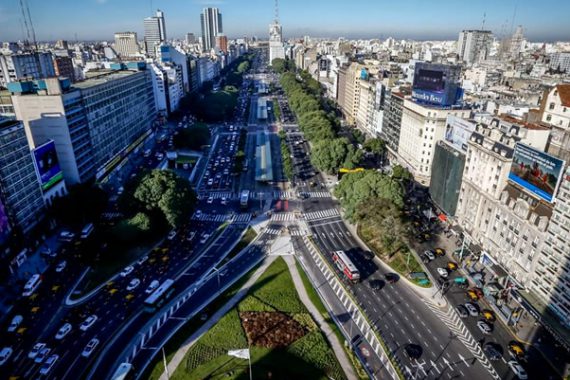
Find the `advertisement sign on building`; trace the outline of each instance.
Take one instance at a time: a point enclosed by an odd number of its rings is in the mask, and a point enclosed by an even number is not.
[[[562,172],[565,166],[565,162],[544,152],[539,151],[523,144],[517,143],[515,147],[511,169],[509,175],[509,179],[532,193],[549,202],[553,201],[562,176]]]
[[[55,147],[53,140],[51,140],[46,143],[38,147],[33,150],[34,163],[39,177],[41,186],[43,191],[47,191],[63,179],[63,174],[58,159]]]
[[[476,125],[474,122],[463,119],[453,115],[449,115],[447,118],[446,130],[445,135],[445,140],[456,149],[467,153],[468,147],[468,142],[470,138],[472,133],[475,131]]]

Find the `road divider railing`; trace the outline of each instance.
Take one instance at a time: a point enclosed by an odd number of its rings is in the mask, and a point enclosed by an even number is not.
[[[354,322],[364,334],[363,336],[367,341],[386,367],[386,370],[392,379],[405,379],[403,371],[397,359],[388,348],[380,334],[372,327],[373,325],[369,320],[350,290],[339,280],[334,269],[330,265],[320,250],[316,246],[309,237],[303,237],[303,240],[317,265],[322,272],[339,299],[353,317]]]
[[[145,344],[152,339],[169,318],[187,302],[201,286],[209,281],[225,268],[235,261],[240,260],[243,255],[247,254],[254,244],[253,242],[241,251],[233,258],[215,271],[211,271],[175,298],[165,307],[163,312],[155,315],[140,331],[132,340],[118,357],[115,367],[124,362],[132,363],[136,357],[143,349],[152,350],[152,358],[156,355],[162,346],[168,342],[172,337],[186,322],[199,313],[211,302],[235,283],[240,278],[262,261],[265,255],[260,255],[248,263],[240,273],[226,283],[201,304],[195,308],[192,312],[180,321],[164,339],[155,347],[146,347]],[[143,368],[137,368],[138,378],[143,374],[146,367],[152,360],[147,360]],[[235,247],[234,243],[228,251],[228,253]],[[226,256],[223,254],[218,263]],[[237,245],[241,237],[235,241]],[[254,242],[260,238],[258,237]]]

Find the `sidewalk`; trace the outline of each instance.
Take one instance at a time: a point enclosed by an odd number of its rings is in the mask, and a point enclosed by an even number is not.
[[[308,310],[311,315],[315,320],[318,326],[325,335],[330,344],[348,379],[356,379],[358,378],[355,373],[352,365],[341,343],[328,324],[324,320],[324,319],[312,302],[309,297],[304,286],[296,265],[294,256],[290,255],[283,256],[283,257],[288,266],[299,297]]]
[[[206,323],[188,338],[178,350],[167,366],[169,374],[173,374],[184,358],[189,349],[210,329],[247,294],[249,290],[270,265],[278,256],[270,256],[265,259],[263,263],[240,289],[226,304],[216,311]],[[169,380],[165,372],[164,371],[159,380]]]

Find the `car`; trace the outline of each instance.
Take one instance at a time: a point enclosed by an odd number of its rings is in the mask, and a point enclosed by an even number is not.
[[[509,367],[513,372],[520,380],[524,380],[528,379],[528,376],[526,372],[519,362],[515,360],[511,360],[507,363]]]
[[[122,277],[126,277],[131,273],[133,272],[134,268],[133,266],[128,266],[124,268],[123,271],[120,272],[120,276]]]
[[[204,234],[201,239],[200,242],[201,243],[203,244],[206,243],[210,236],[210,234]]]
[[[174,230],[173,230],[171,231],[170,231],[167,237],[168,240],[173,240],[174,238],[177,234],[178,233]]]
[[[202,211],[201,210],[197,210],[194,215],[195,218],[200,218],[202,214]]]
[[[129,283],[127,287],[127,291],[131,291],[138,287],[139,286],[141,282],[138,278],[133,278]]]
[[[399,276],[395,273],[386,273],[385,276],[386,281],[391,284],[393,284],[397,282],[399,278]]]
[[[421,356],[423,352],[423,351],[422,347],[416,344],[407,344],[404,349],[405,352],[410,360],[415,359],[413,360],[418,360]]]
[[[516,359],[524,358],[525,354],[524,346],[520,343],[516,341],[510,341],[508,345],[508,349],[510,356]]]
[[[493,329],[492,325],[483,320],[481,320],[477,322],[477,327],[486,335],[491,333]]]
[[[449,276],[449,273],[447,269],[446,268],[438,267],[437,270],[438,273],[441,277],[446,278]]]
[[[58,340],[62,340],[72,329],[72,327],[70,323],[65,323],[58,331],[56,334],[55,339]]]
[[[355,345],[361,340],[362,336],[359,334],[355,335],[351,340],[351,345]]]
[[[450,271],[454,271],[458,269],[458,267],[457,263],[453,262],[452,263],[451,261],[447,263],[447,269]]]
[[[494,322],[496,321],[496,317],[494,312],[488,309],[483,309],[485,310],[482,310],[481,314],[486,321],[490,322]]]
[[[21,315],[18,315],[14,316],[7,330],[9,332],[15,332],[23,321],[23,316]]]
[[[424,252],[424,256],[428,258],[431,261],[435,259],[435,256],[433,252],[429,250],[427,250]]]
[[[137,264],[140,265],[141,265],[149,259],[149,256],[148,255],[144,255],[146,256],[142,256],[138,261],[137,259]]]
[[[75,236],[75,234],[69,231],[63,230],[59,235],[59,240],[69,242],[73,240]]]
[[[475,316],[475,317],[479,315],[479,307],[474,304],[470,302],[468,302],[464,304],[465,307],[468,311],[471,316]]]
[[[59,358],[59,355],[51,355],[45,362],[42,366],[40,370],[40,374],[43,375],[47,375],[51,370]]]
[[[96,338],[94,338],[90,340],[83,350],[81,355],[84,357],[89,357],[98,345],[99,344],[99,340]]]
[[[57,273],[61,273],[66,267],[66,263],[67,264],[65,260],[63,260],[57,265],[55,270]]]
[[[214,199],[211,195],[210,197],[207,198],[207,204],[212,204]]]
[[[92,327],[94,323],[98,320],[98,317],[95,315],[91,315],[83,321],[80,326],[80,330],[82,331],[86,331],[91,327]]]
[[[433,250],[433,254],[434,253],[436,257],[445,256],[445,250],[441,248],[436,248]]]
[[[461,305],[457,305],[456,308],[456,310],[458,314],[461,318],[467,318],[469,315],[469,313],[465,306]]]
[[[384,286],[385,284],[383,280],[380,280],[374,279],[369,281],[369,285],[371,289],[376,290],[381,290]]]
[[[196,231],[192,231],[188,234],[187,239],[187,241],[192,241],[194,238],[196,234]]]
[[[150,294],[152,293],[159,287],[160,283],[158,280],[153,280],[150,284],[145,291],[146,294]]]
[[[502,349],[498,343],[488,342],[483,346],[483,350],[489,359],[489,360],[493,361],[500,360],[502,357]]]
[[[0,352],[0,366],[4,365],[8,360],[12,354],[13,353],[13,349],[10,347],[4,347]]]
[[[222,197],[221,200],[221,204],[223,205],[227,205],[228,203],[228,199],[226,197]]]
[[[40,349],[36,356],[35,357],[34,362],[37,363],[42,363],[48,356],[51,351],[51,349],[47,347],[43,347],[45,348]]]
[[[471,289],[470,289],[466,291],[466,293],[467,297],[472,300],[475,301],[479,300],[479,297],[475,291]]]
[[[31,359],[35,359],[41,350],[45,348],[47,344],[39,342],[35,344],[28,354],[28,358]]]

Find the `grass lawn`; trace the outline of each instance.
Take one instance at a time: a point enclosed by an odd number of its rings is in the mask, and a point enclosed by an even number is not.
[[[286,264],[282,258],[278,258],[251,288],[247,296],[234,308],[229,312],[189,350],[182,363],[172,375],[171,379],[201,379],[210,378],[237,379],[248,378],[248,361],[227,356],[227,350],[248,348],[248,342],[239,313],[250,312],[278,312],[284,314],[303,330],[304,335],[288,346],[283,348],[251,347],[252,372],[254,378],[290,379],[326,379],[330,376],[335,379],[345,378],[341,367],[320,330],[316,326],[297,294]]]
[[[223,262],[226,262],[230,260],[234,257],[242,250],[250,244],[257,236],[258,235],[254,229],[250,227],[249,226],[246,232],[242,238],[232,250],[226,257]]]
[[[374,226],[370,226],[362,223],[358,225],[357,232],[360,237],[370,249],[386,263],[396,272],[405,277],[411,272],[424,272],[424,270],[420,263],[417,261],[415,255],[406,247],[398,251],[390,257],[383,253],[382,245],[377,236]],[[419,286],[426,287],[430,287],[431,285],[424,286],[419,284],[416,280],[410,280]]]

